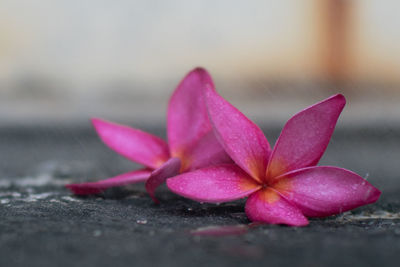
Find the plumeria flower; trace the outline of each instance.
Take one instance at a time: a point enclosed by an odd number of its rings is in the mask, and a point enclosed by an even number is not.
[[[107,179],[96,182],[66,185],[73,193],[80,195],[97,194],[108,188],[146,181],[146,189],[154,201],[158,202],[154,195],[155,189],[169,177],[182,173],[211,165],[232,162],[214,135],[204,100],[204,92],[206,88],[214,88],[213,82],[206,70],[197,67],[187,75],[178,86],[169,101],[167,119],[167,126],[168,144],[161,138],[137,129],[100,119],[91,119],[94,127],[103,142],[110,148],[130,160],[145,166],[144,168],[126,173]]]
[[[380,195],[380,191],[358,175],[348,170],[336,167],[326,166],[315,166],[322,156],[328,144],[339,116],[345,104],[345,99],[341,94],[335,95],[296,114],[285,125],[272,151],[268,142],[260,128],[210,88],[206,90],[206,102],[209,113],[217,138],[236,164],[222,164],[201,169],[176,176],[167,180],[167,186],[177,194],[201,202],[217,203],[231,201],[248,196],[245,207],[245,212],[251,221],[275,224],[285,224],[295,226],[303,226],[308,224],[308,217],[322,217],[336,214],[377,201]]]

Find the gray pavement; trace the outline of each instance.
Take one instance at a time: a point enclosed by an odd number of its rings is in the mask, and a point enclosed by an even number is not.
[[[215,225],[246,225],[250,224],[243,211],[243,201],[217,205],[197,203],[172,194],[164,186],[159,193],[161,204],[156,206],[146,194],[142,184],[109,190],[100,196],[81,198],[73,196],[62,186],[67,183],[94,180],[136,168],[137,166],[108,150],[97,138],[87,124],[31,127],[0,127],[0,266],[213,266],[250,266],[254,265],[281,266],[398,266],[400,246],[400,128],[339,127],[336,131],[321,164],[341,166],[357,172],[384,192],[379,202],[341,215],[322,219],[312,219],[309,226],[302,228],[269,225],[251,226],[245,234],[214,237],[191,235],[190,231],[203,227]],[[263,127],[272,144],[279,132],[278,127]],[[162,136],[164,129],[146,125],[141,126],[147,130]]]

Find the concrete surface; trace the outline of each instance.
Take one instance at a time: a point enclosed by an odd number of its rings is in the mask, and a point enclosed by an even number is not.
[[[0,266],[219,266],[368,266],[398,266],[400,246],[400,130],[396,128],[379,129],[350,127],[340,128],[336,131],[321,164],[341,166],[357,172],[384,192],[378,203],[337,216],[323,219],[312,219],[309,226],[302,228],[292,228],[284,226],[264,225],[249,228],[246,234],[214,237],[210,236],[194,236],[190,232],[196,228],[217,225],[249,225],[243,210],[243,201],[217,205],[197,203],[174,195],[164,188],[159,191],[161,205],[155,205],[146,194],[142,185],[138,185],[109,190],[100,196],[81,198],[73,196],[62,186],[66,183],[93,180],[136,168],[137,166],[108,150],[97,138],[89,127],[85,124],[73,126],[0,127]],[[279,132],[278,127],[263,127],[272,144]],[[162,136],[165,129],[142,125],[147,130]]]

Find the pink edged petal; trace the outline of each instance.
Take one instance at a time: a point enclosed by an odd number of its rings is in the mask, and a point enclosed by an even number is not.
[[[172,192],[187,198],[202,202],[218,203],[230,201],[242,198],[261,188],[259,184],[250,177],[241,169],[237,166],[232,164],[225,164],[202,169],[182,174],[167,180],[167,185]]]
[[[348,170],[335,167],[320,166],[318,167],[311,167],[298,170],[283,175],[277,178],[277,182],[272,186],[278,191],[287,199],[298,207],[306,216],[313,217],[322,217],[337,214],[368,204],[376,202],[380,196],[381,192],[360,176]]]
[[[272,178],[287,172],[297,169],[316,165],[322,156],[328,144],[339,116],[346,102],[343,95],[337,94],[302,111],[293,116],[286,124],[283,129],[280,136],[277,141],[271,156],[266,177]]]
[[[182,158],[187,148],[190,147],[212,129],[208,116],[206,107],[204,101],[204,91],[207,86],[214,88],[213,82],[207,71],[201,68],[196,68],[188,74],[186,76],[177,87],[172,96],[169,102],[167,121],[167,125],[168,141],[172,157],[178,157]]]
[[[266,188],[258,191],[249,196],[245,208],[246,214],[251,221],[256,222],[261,222],[271,224],[285,224],[293,226],[304,226],[308,224],[308,220],[307,219],[298,208],[290,203],[285,199],[279,195],[276,191],[270,188]]]
[[[127,185],[145,181],[150,177],[151,171],[150,169],[140,169],[142,170],[137,170],[122,174],[114,177],[99,181],[95,182],[76,184],[69,184],[64,186],[71,190],[74,194],[79,195],[85,195],[96,194],[100,193],[108,188]]]
[[[153,169],[157,168],[163,164],[169,157],[169,153],[168,146],[165,141],[160,138],[137,129],[100,119],[94,118],[92,122],[98,134],[103,142],[112,149],[123,156],[133,161],[144,165]]]
[[[233,163],[232,160],[219,143],[214,134],[212,130],[205,135],[197,142],[195,146],[188,150],[185,156],[182,160],[182,164],[181,171],[190,171],[206,167],[228,163]]]
[[[178,174],[181,167],[181,162],[179,158],[172,158],[167,161],[161,166],[157,169],[152,172],[150,178],[146,181],[146,185],[145,186],[147,191],[155,203],[159,203],[159,202],[155,197],[155,191],[159,185],[161,185],[166,179],[174,176]]]
[[[266,138],[260,128],[246,117],[241,112],[211,89],[206,89],[206,101],[211,121],[212,121],[216,135],[225,150],[238,165],[256,180],[261,181],[265,175],[266,168],[270,152],[270,146]]]

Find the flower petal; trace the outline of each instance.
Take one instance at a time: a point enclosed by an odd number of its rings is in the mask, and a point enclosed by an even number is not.
[[[270,146],[266,138],[260,128],[246,117],[241,112],[211,89],[206,89],[206,101],[211,121],[212,121],[216,135],[225,150],[238,165],[256,180],[261,181],[264,177],[270,152]]]
[[[250,195],[246,203],[245,210],[248,217],[251,221],[258,222],[262,222],[272,224],[285,224],[293,226],[304,226],[308,224],[308,220],[307,219],[298,208],[290,203],[278,194],[277,192],[270,188],[265,188],[267,189],[260,190]]]
[[[197,201],[215,203],[225,202],[242,198],[261,188],[258,184],[241,169],[237,166],[232,164],[225,164],[201,169],[191,172],[185,173],[167,180],[167,185],[174,193]]]
[[[150,177],[146,182],[146,189],[149,194],[155,203],[159,203],[159,202],[155,197],[155,191],[159,185],[161,185],[167,178],[172,177],[178,174],[181,167],[181,162],[179,158],[170,158],[170,159],[157,169],[152,172]]]
[[[283,175],[277,178],[277,182],[272,186],[278,191],[287,199],[296,205],[306,216],[313,217],[321,217],[341,213],[358,207],[364,205],[376,202],[380,196],[381,192],[360,176],[348,170],[335,167],[320,166],[316,167],[311,167],[298,170]]]
[[[206,167],[228,163],[233,163],[232,159],[229,156],[225,151],[216,138],[213,131],[210,131],[200,139],[196,144],[196,145],[188,150],[185,156],[182,161],[181,171],[190,171]]]
[[[133,161],[144,165],[150,168],[155,169],[164,163],[169,157],[168,146],[165,141],[158,137],[137,129],[100,119],[94,118],[92,122],[98,134],[104,143],[112,149],[123,156]]]
[[[188,147],[192,146],[196,142],[212,129],[208,116],[206,107],[204,101],[204,90],[206,86],[214,88],[213,82],[207,71],[201,68],[196,68],[188,74],[179,84],[173,94],[169,102],[167,121],[167,125],[168,141],[172,157],[183,157],[182,155]]]
[[[95,182],[76,184],[69,184],[64,186],[71,190],[74,194],[79,195],[85,195],[96,194],[100,193],[108,188],[113,187],[122,186],[130,184],[138,183],[139,182],[146,181],[149,177],[151,173],[151,169],[141,169],[118,175],[114,177],[99,181]]]
[[[272,178],[293,170],[316,165],[322,156],[328,144],[339,116],[346,102],[343,95],[337,94],[302,111],[293,116],[286,124],[283,129],[280,136],[277,141],[271,156],[267,171],[267,177]]]

